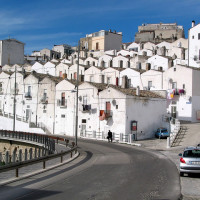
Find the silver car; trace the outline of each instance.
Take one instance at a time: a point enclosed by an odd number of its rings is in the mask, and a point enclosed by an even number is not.
[[[180,176],[183,176],[185,172],[186,173],[200,173],[200,145],[196,146],[198,147],[189,147],[185,148],[183,154],[179,154],[180,157],[181,155],[180,162]]]

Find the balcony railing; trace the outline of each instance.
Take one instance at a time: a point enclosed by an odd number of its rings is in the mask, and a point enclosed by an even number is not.
[[[64,99],[58,99],[57,102],[57,106],[63,107],[67,107],[67,100],[66,99],[62,100]]]
[[[89,112],[91,109],[91,104],[86,105],[84,104],[83,104],[79,106],[79,110],[83,112]]]
[[[26,92],[28,93],[25,93],[25,98],[28,99],[32,99],[32,96],[30,92]]]

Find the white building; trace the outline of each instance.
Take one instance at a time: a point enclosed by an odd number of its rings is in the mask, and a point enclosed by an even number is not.
[[[188,40],[189,44],[188,48],[189,46],[188,66],[189,64],[189,66],[198,67],[199,69],[200,65],[200,24],[195,25],[195,23],[193,20],[192,24],[192,28],[189,29]]]
[[[39,62],[35,62],[32,66],[31,68],[33,69],[30,71],[35,71],[35,72],[44,74],[45,73],[45,69],[43,64]]]
[[[103,83],[104,81],[104,75],[102,75],[102,70],[106,69],[105,68],[95,67],[96,66],[92,66],[86,70],[85,71],[84,77],[84,81],[88,82]]]
[[[113,60],[112,62],[113,57],[116,57],[114,56],[108,55],[104,55],[100,57],[98,61],[98,66],[103,67],[109,67],[113,66]]]
[[[110,67],[114,67],[125,68],[130,68],[130,61],[129,56],[127,57],[121,56],[123,55],[119,55],[115,57],[114,57],[112,62],[113,66]]]
[[[10,65],[17,64],[23,64],[24,62],[24,43],[21,42],[15,39],[6,39],[4,40],[0,40],[0,50],[1,48],[0,55],[0,66],[2,66],[6,64]]]
[[[200,70],[197,68],[178,65],[177,65],[173,67],[164,72],[164,81],[163,83],[164,87],[167,91],[167,109],[168,113],[171,113],[172,117],[175,117],[181,120],[184,120],[194,122],[199,122],[200,118],[198,114],[200,110],[200,93],[199,89],[200,79]]]

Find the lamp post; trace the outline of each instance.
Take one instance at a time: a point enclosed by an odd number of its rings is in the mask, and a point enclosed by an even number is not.
[[[75,144],[77,147],[77,141],[78,127],[78,94],[79,90],[78,92],[79,78],[79,61],[80,47],[80,41],[79,39],[78,46],[78,56],[77,69],[77,73],[76,88],[76,113],[75,128]]]

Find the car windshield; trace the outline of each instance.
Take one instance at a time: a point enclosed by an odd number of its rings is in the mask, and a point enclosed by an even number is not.
[[[200,150],[188,150],[184,151],[183,157],[195,157],[200,158]]]

